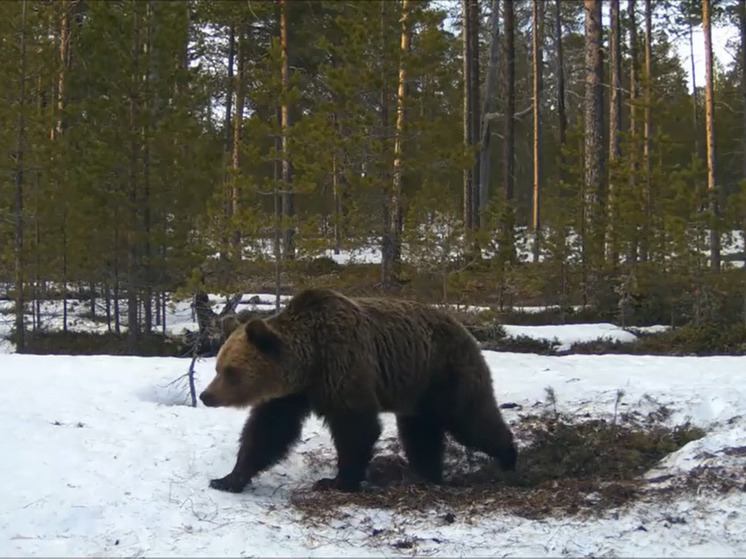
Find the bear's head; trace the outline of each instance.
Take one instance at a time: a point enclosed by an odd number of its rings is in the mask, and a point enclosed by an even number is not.
[[[285,396],[288,392],[280,363],[283,342],[281,336],[264,320],[255,318],[243,324],[232,315],[223,321],[223,326],[225,341],[218,352],[216,364],[216,375],[200,396],[201,401],[208,407],[241,407],[253,405],[278,397]]]

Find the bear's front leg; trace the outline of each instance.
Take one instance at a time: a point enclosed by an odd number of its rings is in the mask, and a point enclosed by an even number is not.
[[[309,412],[308,400],[302,396],[293,395],[268,401],[253,408],[244,426],[240,440],[240,445],[235,466],[227,476],[209,481],[211,488],[229,492],[241,493],[254,476],[280,461],[300,437],[302,430],[302,424]]]
[[[209,484],[211,488],[223,491],[235,493],[241,493],[250,482],[251,479],[234,471],[222,478],[212,479]]]
[[[328,423],[337,452],[338,458],[338,472],[336,478],[323,478],[315,484],[315,490],[323,490],[334,489],[347,492],[355,492],[360,490],[361,483],[365,478],[367,468],[373,454],[373,448],[381,432],[381,426],[376,412],[342,412],[328,415]]]

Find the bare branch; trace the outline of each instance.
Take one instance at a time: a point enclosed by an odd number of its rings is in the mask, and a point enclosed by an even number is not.
[[[503,118],[505,117],[504,113],[498,113],[495,112],[491,113],[484,113],[484,120],[491,121]],[[515,113],[514,120],[519,120],[528,114],[532,112],[532,106],[530,106],[525,109],[519,112]]]

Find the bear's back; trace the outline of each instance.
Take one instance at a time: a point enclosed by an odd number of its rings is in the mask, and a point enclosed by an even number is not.
[[[481,358],[478,346],[468,332],[452,317],[439,309],[415,302],[390,299],[371,298],[355,300],[364,313],[371,342],[375,355],[378,398],[383,408],[392,411],[407,411],[423,396],[434,391],[443,392],[454,380],[453,375],[462,373],[456,362],[469,355],[476,362]]]
[[[406,413],[416,407],[421,398],[434,391],[447,392],[451,384],[456,385],[453,375],[469,374],[481,377],[485,374],[479,347],[465,328],[447,313],[434,307],[412,301],[387,298],[349,298],[330,289],[311,289],[302,292],[292,299],[278,318],[293,332],[295,343],[309,351],[304,363],[314,363],[314,375],[326,389],[336,392],[334,387],[346,384],[338,375],[343,375],[360,387],[367,385],[374,387],[381,410]],[[344,356],[353,356],[354,366],[338,371],[338,363],[350,363]]]

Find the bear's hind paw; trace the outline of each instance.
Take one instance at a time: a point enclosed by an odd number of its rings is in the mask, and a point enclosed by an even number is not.
[[[241,493],[250,481],[243,480],[232,474],[229,474],[222,478],[212,479],[209,484],[211,488],[227,492],[236,493]]]

